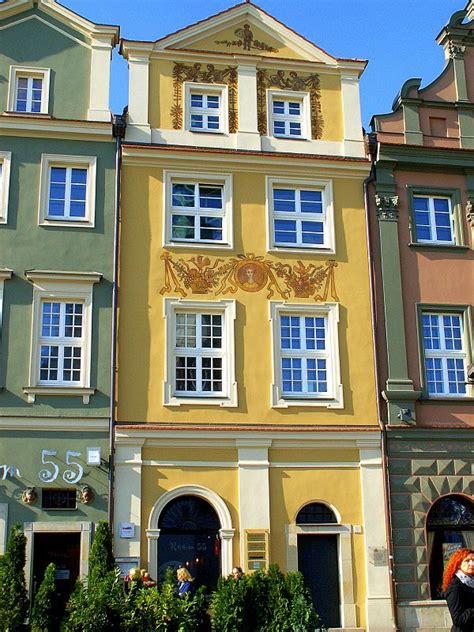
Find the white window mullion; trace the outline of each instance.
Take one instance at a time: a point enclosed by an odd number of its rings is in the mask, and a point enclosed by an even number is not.
[[[72,184],[72,167],[66,167],[66,171],[65,194],[65,206],[64,211],[65,217],[70,217],[71,202]]]

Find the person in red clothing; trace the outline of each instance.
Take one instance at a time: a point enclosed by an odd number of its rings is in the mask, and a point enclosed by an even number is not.
[[[474,632],[474,550],[466,548],[460,548],[452,555],[447,564],[444,572],[442,589],[445,594],[448,607],[454,625],[451,629],[451,632]]]

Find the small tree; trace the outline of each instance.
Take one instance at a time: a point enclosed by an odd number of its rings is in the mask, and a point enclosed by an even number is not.
[[[20,526],[15,524],[11,530],[5,554],[0,561],[0,632],[15,632],[22,630],[28,611],[28,600],[24,573],[26,538]]]
[[[57,623],[55,608],[54,597],[56,590],[56,584],[55,580],[56,572],[56,564],[50,563],[46,569],[45,574],[35,598],[31,618],[31,632],[49,632],[53,626]]]
[[[105,521],[99,521],[97,525],[89,557],[89,581],[93,581],[97,578],[103,577],[107,573],[115,569],[115,565],[113,553],[112,533],[108,523]]]

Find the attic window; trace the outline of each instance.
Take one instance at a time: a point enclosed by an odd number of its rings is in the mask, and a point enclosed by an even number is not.
[[[8,105],[8,110],[12,112],[17,112],[23,114],[48,114],[49,100],[50,69],[32,67],[14,66],[10,66]]]
[[[214,133],[226,133],[226,86],[222,85],[193,84],[186,84],[186,128],[191,131],[195,132]]]
[[[447,137],[447,123],[446,118],[438,117],[429,117],[430,131],[431,136],[443,137]]]

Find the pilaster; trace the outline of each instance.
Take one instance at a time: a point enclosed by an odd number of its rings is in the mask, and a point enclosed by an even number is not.
[[[4,284],[5,280],[10,279],[13,273],[11,269],[0,268],[0,357],[1,359],[2,343],[2,334],[3,312],[3,306]],[[0,391],[3,387],[3,376],[0,370]]]
[[[149,55],[144,54],[142,55],[130,55],[128,59],[129,75],[128,123],[127,132],[127,140],[131,140],[139,142],[151,142],[151,131],[149,119]]]
[[[246,149],[259,150],[261,145],[260,135],[258,131],[257,123],[258,119],[257,112],[257,71],[256,64],[239,64],[237,69],[238,75],[238,145],[240,149]]]
[[[111,114],[109,104],[111,53],[110,36],[101,37],[93,37],[92,43],[89,108],[87,116],[88,120],[101,121],[111,121]]]
[[[349,156],[360,155],[361,144],[363,143],[361,114],[360,105],[359,80],[356,75],[341,75],[341,91],[343,115],[344,135],[344,154]]]
[[[398,229],[398,197],[392,193],[384,194],[375,194],[375,202],[379,228],[382,278],[387,354],[388,376],[385,389],[382,394],[388,405],[388,424],[394,424],[407,423],[412,425],[415,421],[415,412],[414,401],[419,398],[420,393],[414,390],[413,384],[408,375],[406,348],[406,338],[403,308],[403,290],[402,286]]]
[[[420,102],[416,100],[411,100],[410,102],[402,101],[405,135],[405,143],[413,145],[423,145],[423,136],[420,125],[419,108]]]
[[[115,461],[115,471],[114,492],[115,500],[114,523],[114,550],[116,557],[133,557],[140,558],[141,505],[142,443],[138,445],[118,444],[116,448]],[[133,536],[125,538],[120,537],[120,524],[133,524]]]

